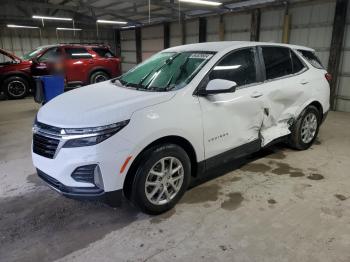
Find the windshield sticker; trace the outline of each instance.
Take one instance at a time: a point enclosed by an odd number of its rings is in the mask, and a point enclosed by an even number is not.
[[[214,55],[212,54],[199,53],[195,53],[193,54],[188,58],[199,59],[209,59]]]

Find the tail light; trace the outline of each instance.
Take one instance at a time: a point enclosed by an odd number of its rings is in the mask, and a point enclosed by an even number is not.
[[[332,75],[330,73],[326,73],[325,75],[325,79],[326,78],[328,82],[331,82],[332,78]]]

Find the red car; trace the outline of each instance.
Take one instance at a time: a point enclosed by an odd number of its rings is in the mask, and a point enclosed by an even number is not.
[[[30,89],[34,86],[33,76],[52,74],[59,68],[64,72],[66,84],[66,87],[76,87],[107,80],[115,77],[121,75],[120,59],[113,54],[107,46],[102,45],[57,44],[59,45],[52,45],[39,47],[21,58],[19,58],[0,49],[1,54],[8,59],[2,62],[0,56],[0,85],[7,96],[13,99],[25,97]]]

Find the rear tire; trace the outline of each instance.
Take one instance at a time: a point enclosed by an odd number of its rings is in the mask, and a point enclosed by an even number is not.
[[[102,71],[97,71],[93,73],[90,78],[90,84],[98,83],[101,82],[109,80],[110,78],[108,74]]]
[[[29,89],[29,84],[27,80],[22,77],[18,76],[11,76],[7,78],[6,78],[3,83],[3,89],[6,95],[9,99],[21,99],[27,96]]]
[[[303,150],[307,149],[312,145],[318,134],[320,124],[321,120],[320,113],[316,107],[311,105],[306,108],[300,115],[297,120],[293,125],[291,134],[289,138],[289,145],[293,148],[299,150]]]
[[[176,203],[180,200],[188,187],[190,181],[191,167],[190,160],[184,149],[174,144],[163,144],[149,149],[144,153],[136,172],[132,192],[132,202],[140,208],[143,212],[154,215],[162,213],[174,207]]]

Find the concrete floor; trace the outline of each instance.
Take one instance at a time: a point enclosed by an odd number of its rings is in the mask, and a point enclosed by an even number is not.
[[[143,214],[125,202],[122,208],[113,209],[101,203],[70,200],[60,196],[43,184],[36,176],[30,157],[31,125],[38,106],[29,99],[18,101],[4,101],[0,103],[0,261],[196,261],[264,261],[268,262],[297,261],[350,261],[350,114],[332,112],[320,131],[319,138],[310,150],[298,152],[279,145],[216,171],[211,175],[216,177],[189,190],[180,204],[166,214],[154,217]]]

